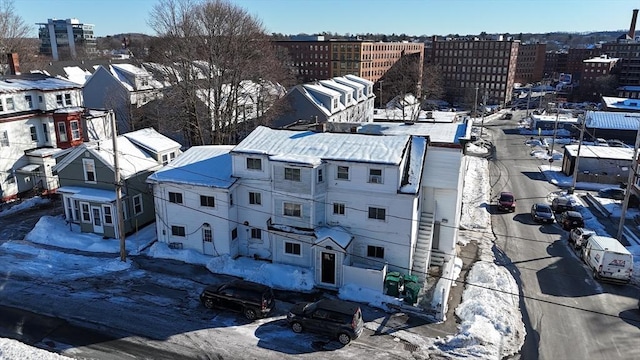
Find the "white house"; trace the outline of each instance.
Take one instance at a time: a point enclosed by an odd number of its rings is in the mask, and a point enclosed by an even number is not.
[[[314,269],[317,286],[336,289],[349,282],[381,291],[387,270],[411,272],[424,279],[429,264],[435,224],[436,198],[441,207],[455,207],[456,193],[433,190],[423,194],[424,165],[428,155],[426,137],[405,135],[391,136],[280,130],[259,127],[235,147],[194,147],[147,180],[154,185],[159,241],[213,255],[250,256]]]

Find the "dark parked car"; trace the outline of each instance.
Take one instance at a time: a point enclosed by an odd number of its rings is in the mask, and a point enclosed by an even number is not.
[[[510,113],[506,113],[505,115],[504,113],[503,119],[508,120],[512,119],[512,114]]]
[[[604,198],[608,198],[616,200],[623,200],[625,196],[625,190],[621,188],[610,187],[608,188],[604,188],[599,190],[598,193],[598,197]]]
[[[557,222],[561,225],[564,230],[571,230],[580,227],[584,227],[584,221],[582,216],[580,212],[574,211],[566,211],[559,215]]]
[[[548,204],[541,203],[537,203],[532,206],[531,211],[531,215],[532,219],[536,222],[545,222],[552,223],[555,221],[554,214],[551,208]]]
[[[312,332],[321,333],[337,338],[340,343],[344,345],[348,344],[352,340],[358,338],[361,334],[363,330],[363,321],[360,307],[356,304],[351,302],[339,300],[322,299],[316,302],[310,303],[300,303],[295,305],[290,311],[287,316],[287,320],[294,332],[299,333],[305,330]]]
[[[513,193],[509,192],[501,192],[500,197],[499,197],[497,206],[499,211],[508,211],[512,212],[515,211],[516,201],[515,197],[514,197]]]
[[[565,197],[557,197],[552,200],[552,202],[551,207],[553,211],[557,213],[561,213],[567,211],[575,211],[575,207],[571,198]]]
[[[209,309],[216,308],[220,308],[242,313],[247,319],[252,320],[266,316],[275,308],[275,304],[273,292],[271,288],[261,284],[240,280],[237,280],[217,286],[209,286],[201,293],[200,298],[203,305]]]

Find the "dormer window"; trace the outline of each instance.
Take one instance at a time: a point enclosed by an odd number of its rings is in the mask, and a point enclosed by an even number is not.
[[[334,98],[332,101],[332,109],[337,107],[338,105],[338,100]]]
[[[14,102],[12,97],[8,97],[10,98],[6,98],[6,109],[7,111],[11,111],[15,109]]]
[[[64,105],[66,106],[70,106],[72,105],[71,94],[64,94]]]

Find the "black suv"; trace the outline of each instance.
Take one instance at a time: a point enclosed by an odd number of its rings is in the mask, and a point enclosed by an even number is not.
[[[571,230],[580,227],[584,227],[584,221],[582,216],[580,212],[574,211],[565,211],[558,217],[557,222],[561,225],[564,230]]]
[[[323,333],[337,338],[341,344],[346,345],[353,339],[359,338],[363,330],[363,322],[361,310],[357,304],[346,301],[338,300],[323,299],[316,302],[310,303],[300,303],[295,305],[290,311],[287,316],[287,320],[294,332],[299,333],[305,330],[312,332]]]
[[[275,307],[274,295],[271,288],[261,284],[240,280],[236,280],[217,286],[209,286],[200,294],[200,300],[207,309],[220,308],[243,313],[246,318],[250,320],[254,320],[258,318],[267,316]]]

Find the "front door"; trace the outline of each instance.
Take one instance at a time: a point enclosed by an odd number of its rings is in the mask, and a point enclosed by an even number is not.
[[[321,269],[321,282],[328,284],[335,284],[336,266],[336,261],[334,253],[322,252]]]
[[[100,234],[104,233],[104,230],[102,220],[102,211],[100,207],[92,206],[91,208],[92,212],[92,216],[93,232]]]

